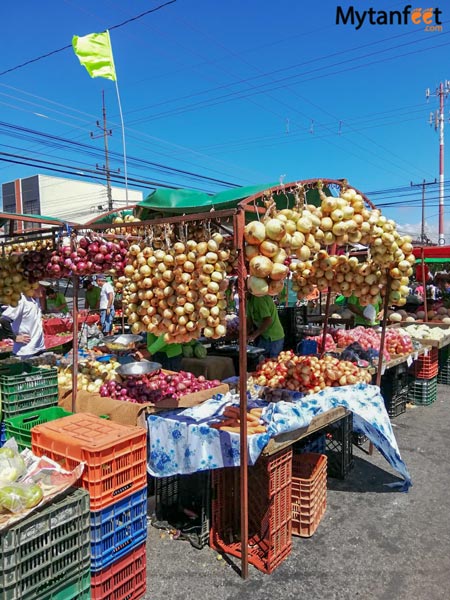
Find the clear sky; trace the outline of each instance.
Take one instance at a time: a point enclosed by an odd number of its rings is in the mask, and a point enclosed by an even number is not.
[[[359,10],[403,10],[407,2],[372,0],[302,2],[298,0],[178,0],[150,14],[118,27],[122,23],[168,0],[117,0],[27,0],[0,6],[2,49],[0,60],[0,152],[57,163],[83,173],[104,163],[102,139],[89,139],[101,114],[101,93],[105,91],[109,127],[114,131],[109,140],[114,170],[120,167],[122,150],[119,115],[114,83],[103,78],[91,79],[70,48],[6,73],[20,64],[71,44],[71,37],[110,29],[125,122],[129,177],[215,192],[226,188],[229,183],[240,185],[316,177],[347,178],[352,185],[367,193],[376,205],[394,204],[382,211],[398,221],[402,230],[420,234],[420,188],[409,188],[411,182],[433,181],[438,175],[439,136],[428,123],[429,115],[439,107],[437,97],[425,98],[426,87],[434,94],[439,83],[450,78],[450,6],[440,0],[442,31],[425,31],[425,24],[387,25],[364,23],[358,30],[349,23],[336,25],[337,6]],[[0,162],[0,183],[46,171],[36,167]],[[432,238],[437,228],[437,186],[427,187],[426,229]],[[450,182],[446,189],[446,242],[450,243]],[[172,170],[177,169],[212,179],[193,177]],[[146,194],[151,185],[135,185]],[[450,154],[446,178],[450,181]],[[448,120],[450,96],[445,106]]]

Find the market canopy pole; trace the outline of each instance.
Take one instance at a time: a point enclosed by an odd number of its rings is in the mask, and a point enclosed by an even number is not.
[[[103,77],[114,81],[115,85],[120,117],[121,122],[123,153],[124,161],[124,173],[126,200],[128,206],[128,180],[126,151],[125,132],[122,108],[117,78],[110,37],[109,30],[100,33],[93,33],[81,37],[74,35],[72,39],[72,44],[74,51],[80,62],[86,69],[92,78],[99,77]]]
[[[79,282],[78,276],[72,277],[73,293],[73,345],[72,376],[72,403],[71,412],[75,414],[76,410],[77,391],[78,383],[78,304]]]

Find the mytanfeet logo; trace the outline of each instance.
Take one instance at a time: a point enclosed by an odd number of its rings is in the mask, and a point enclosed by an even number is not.
[[[401,10],[378,10],[372,7],[365,10],[359,10],[352,6],[347,7],[337,6],[336,15],[336,25],[353,25],[356,31],[367,25],[377,26],[394,25],[407,25],[411,24],[419,26],[424,26],[425,31],[443,31],[441,16],[443,11],[439,8],[423,8],[417,7],[413,8],[412,5],[407,5]]]

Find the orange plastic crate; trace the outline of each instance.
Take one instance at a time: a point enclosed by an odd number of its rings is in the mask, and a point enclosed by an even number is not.
[[[145,543],[140,546],[114,563],[109,567],[97,573],[91,573],[91,600],[137,600],[144,597],[146,590],[146,545]]]
[[[439,367],[438,354],[438,349],[434,347],[429,350],[428,356],[420,355],[410,368],[409,373],[417,378],[422,379],[431,379],[436,376],[437,376]]]
[[[294,455],[292,466],[292,534],[304,537],[311,537],[316,530],[325,512],[327,503],[327,459],[326,455],[311,453]]]
[[[292,519],[291,488],[292,460],[292,450],[288,448],[272,456],[259,458],[256,464],[248,469],[248,496],[249,500],[248,535],[248,562],[264,573],[271,573],[290,553],[292,549],[291,523]],[[241,558],[240,525],[240,486],[239,467],[212,470],[212,524],[210,534],[210,546],[217,550]]]
[[[45,455],[59,463],[64,469],[71,470],[81,462],[85,462],[85,466],[79,485],[89,492],[91,509],[95,511],[100,510],[145,487],[147,483],[146,464],[146,431],[137,427],[126,426],[89,414],[79,413],[37,426],[32,429],[32,451],[39,456]]]

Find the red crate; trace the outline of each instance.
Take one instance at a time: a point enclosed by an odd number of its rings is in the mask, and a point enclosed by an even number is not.
[[[422,355],[418,357],[409,370],[410,375],[414,375],[414,377],[421,379],[430,379],[438,375],[438,370],[439,366],[438,359],[438,349],[434,347],[430,348],[427,356]]]
[[[125,426],[90,414],[79,413],[36,426],[32,430],[32,451],[39,456],[45,455],[59,463],[65,469],[72,470],[81,462],[86,463],[81,479],[78,484],[89,492],[91,511],[100,510],[145,487],[147,483],[146,464],[146,430],[136,427]]]
[[[327,456],[315,453],[305,453],[293,456],[292,471],[292,534],[304,537],[311,537],[316,530],[325,512],[327,503]]]
[[[272,456],[259,458],[256,464],[248,469],[248,495],[249,501],[248,534],[248,561],[264,573],[270,573],[291,553],[292,545],[291,525],[292,521],[291,486],[292,480],[292,449],[288,448]],[[212,523],[210,535],[210,546],[217,550],[241,558],[240,523],[240,488],[239,467],[212,470]]]
[[[99,572],[91,574],[91,600],[137,600],[144,597],[146,590],[146,544],[144,543],[107,568]]]

